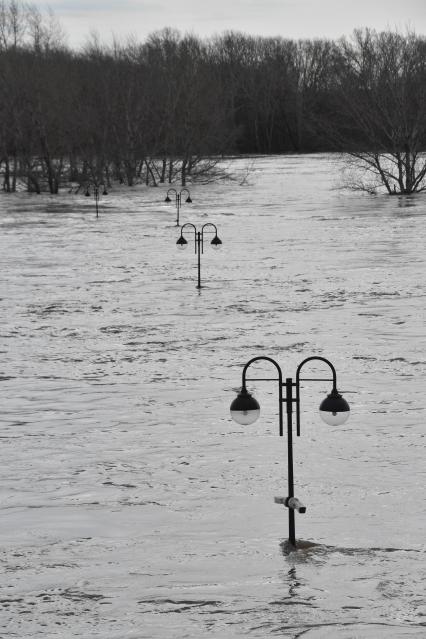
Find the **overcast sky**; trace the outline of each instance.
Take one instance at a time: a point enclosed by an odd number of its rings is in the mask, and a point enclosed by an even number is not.
[[[350,34],[355,27],[366,26],[379,30],[386,29],[413,30],[417,33],[426,35],[426,0],[121,0],[52,0],[48,2],[68,36],[68,43],[75,48],[84,43],[91,31],[97,31],[102,41],[110,41],[113,34],[120,38],[133,35],[142,42],[149,33],[167,26],[204,37],[230,30],[265,36],[279,35],[287,38],[324,37],[334,38]],[[34,2],[42,8],[42,3]]]

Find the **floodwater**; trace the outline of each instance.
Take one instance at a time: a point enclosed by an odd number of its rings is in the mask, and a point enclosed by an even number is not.
[[[58,196],[1,195],[0,200],[1,329],[0,528],[1,563],[0,636],[26,638],[178,639],[189,638],[277,637],[313,639],[426,638],[425,371],[426,197],[375,197],[338,191],[339,161],[329,155],[256,158],[246,184],[240,184],[250,163],[242,158],[234,164],[237,181],[191,187],[193,203],[182,206],[180,222],[215,223],[224,247],[214,252],[207,233],[201,265],[203,289],[196,289],[197,268],[190,229],[187,251],[176,250],[175,205],[163,203],[165,189],[140,186],[102,196],[97,220],[93,199],[65,193]],[[296,495],[308,507],[305,515],[296,514],[297,553],[284,554],[288,510],[274,503],[274,495],[286,495],[286,439],[278,437],[277,382],[254,382],[248,385],[261,404],[261,418],[246,428],[231,421],[228,407],[239,387],[244,363],[260,354],[277,359],[285,377],[293,377],[301,360],[314,355],[329,358],[337,370],[338,386],[351,405],[351,419],[342,427],[327,427],[319,418],[317,407],[330,388],[328,381],[304,382],[302,393],[302,430],[294,445]],[[275,377],[272,365],[257,364],[251,377]],[[304,371],[306,377],[329,377],[323,366],[311,364]]]

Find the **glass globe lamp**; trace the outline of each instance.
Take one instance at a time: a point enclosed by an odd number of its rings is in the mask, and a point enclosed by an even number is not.
[[[215,249],[217,250],[218,249],[222,246],[222,242],[218,236],[216,234],[215,236],[211,241],[211,246]]]
[[[319,410],[321,418],[327,425],[338,426],[343,425],[349,417],[350,413],[350,407],[346,400],[338,393],[337,389],[333,389],[329,395],[324,399],[320,405]]]
[[[186,239],[182,236],[180,236],[176,243],[177,247],[182,250],[186,248],[188,245],[188,243]]]
[[[230,409],[232,419],[238,423],[244,425],[249,425],[255,422],[258,418],[260,414],[260,406],[256,399],[247,391],[243,386],[240,392],[231,404]]]

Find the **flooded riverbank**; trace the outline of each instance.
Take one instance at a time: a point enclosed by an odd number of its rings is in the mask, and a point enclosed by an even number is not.
[[[426,340],[425,336],[426,198],[370,197],[334,190],[338,165],[332,156],[258,157],[246,186],[230,183],[190,187],[193,204],[183,204],[180,222],[215,223],[224,246],[216,252],[206,243],[201,265],[204,288],[196,290],[197,266],[192,244],[185,252],[176,249],[175,208],[163,202],[165,189],[139,187],[102,196],[97,220],[93,200],[80,195],[0,197],[2,402],[0,462],[1,550],[5,577],[0,605],[2,633],[21,637],[155,638],[273,636],[331,639],[426,636],[424,524],[426,520],[424,494]],[[338,385],[351,405],[351,419],[341,428],[329,428],[319,419],[318,406],[330,385],[312,382],[303,387],[302,434],[295,442],[295,494],[307,505],[307,513],[295,517],[298,538],[318,544],[311,549],[285,556],[280,545],[287,536],[287,511],[272,500],[286,488],[286,446],[278,437],[276,387],[264,382],[250,384],[263,409],[259,421],[247,428],[231,421],[228,412],[246,362],[259,354],[275,358],[286,376],[293,376],[300,361],[313,354],[329,358],[337,369]],[[244,173],[245,159],[235,165]]]

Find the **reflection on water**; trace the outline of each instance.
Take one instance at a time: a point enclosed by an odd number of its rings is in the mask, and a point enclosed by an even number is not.
[[[222,251],[205,250],[202,256],[202,290],[197,292],[195,254],[176,250],[175,208],[164,203],[159,188],[113,191],[101,200],[98,221],[92,200],[81,195],[45,196],[5,195],[0,199],[1,325],[0,329],[2,402],[0,465],[2,563],[7,579],[0,603],[2,632],[21,637],[79,636],[155,638],[269,636],[344,639],[426,636],[424,511],[425,404],[426,341],[424,327],[425,197],[366,197],[333,190],[336,169],[332,156],[258,158],[248,187],[234,183],[191,187],[194,203],[181,210],[182,222],[213,222],[221,228]],[[262,417],[248,429],[231,422],[227,410],[241,379],[242,366],[257,354],[274,357],[291,377],[300,361],[310,355],[324,355],[336,365],[339,386],[351,403],[351,418],[342,428],[327,429],[316,414],[328,384],[307,383],[303,391],[303,431],[295,443],[295,483],[308,512],[296,520],[298,551],[286,552],[287,516],[273,504],[273,495],[286,489],[285,441],[277,438],[276,389],[261,381],[251,385],[262,406]],[[236,163],[244,173],[245,159]]]

